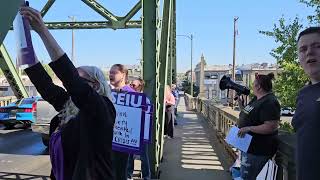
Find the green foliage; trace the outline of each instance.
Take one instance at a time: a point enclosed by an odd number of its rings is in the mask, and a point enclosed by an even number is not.
[[[320,22],[320,1],[318,0],[300,0],[300,2],[305,4],[309,7],[313,8],[314,10],[314,14],[310,15],[307,17],[308,19],[311,24],[316,24],[317,26]]]
[[[250,94],[249,95],[249,99],[253,99],[255,95],[254,96],[253,89],[253,84],[252,80],[249,84]]]
[[[279,21],[279,24],[274,24],[273,30],[271,31],[259,31],[260,33],[270,37],[274,38],[275,42],[279,44],[278,48],[273,49],[270,54],[276,59],[278,64],[281,66],[281,65],[286,62],[299,64],[298,63],[297,44],[296,40],[297,40],[298,33],[300,32],[303,27],[300,23],[298,18],[297,17],[293,20],[294,21],[287,24],[283,16]]]
[[[300,66],[298,61],[297,46],[297,37],[299,33],[303,27],[300,23],[297,17],[291,22],[287,23],[283,17],[279,20],[279,24],[275,24],[272,31],[260,31],[261,34],[274,38],[275,42],[279,44],[278,48],[273,49],[270,54],[277,60],[277,64],[282,70],[274,84],[274,90],[280,101],[283,107],[288,107],[295,108],[296,104],[296,100],[297,92],[305,85],[308,80],[307,76],[304,74],[303,70]]]
[[[280,128],[279,129],[283,131],[287,132],[291,134],[294,133],[294,130],[290,123],[286,122],[282,123],[280,123]]]
[[[300,89],[305,85],[308,80],[308,78],[301,67],[295,63],[284,62],[282,66],[283,70],[280,74],[276,80],[274,84],[274,90],[278,97],[283,107],[290,107],[294,109],[295,109],[296,103],[296,99],[299,89]]]

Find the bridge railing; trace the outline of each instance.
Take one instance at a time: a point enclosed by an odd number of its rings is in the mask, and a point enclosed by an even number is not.
[[[0,106],[6,106],[10,103],[16,100],[17,100],[15,96],[8,96],[4,97],[0,97]]]
[[[230,108],[222,105],[216,104],[209,100],[198,98],[192,97],[186,93],[185,98],[186,105],[188,110],[196,111],[202,115],[208,123],[209,126],[214,129],[219,140],[224,146],[226,150],[234,160],[237,157],[235,149],[228,145],[224,140],[230,128],[238,122],[239,112],[234,111]],[[276,155],[276,162],[278,166],[277,180],[295,180],[295,173],[296,175],[294,158],[295,144],[296,143],[294,135],[290,135],[289,133],[279,130],[279,147],[278,151]]]

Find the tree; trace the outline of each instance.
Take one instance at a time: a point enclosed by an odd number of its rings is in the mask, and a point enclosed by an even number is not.
[[[307,17],[311,24],[319,24],[320,22],[320,1],[318,0],[300,0],[300,2],[305,4],[309,7],[313,8],[314,10],[314,14]]]
[[[297,17],[292,21],[287,24],[283,16],[279,21],[279,24],[274,24],[273,31],[260,31],[261,34],[274,38],[275,42],[279,44],[279,46],[271,51],[271,56],[273,56],[277,61],[278,66],[282,69],[282,71],[275,82],[274,89],[276,94],[281,102],[282,106],[288,107],[295,108],[296,104],[296,97],[299,90],[301,88],[305,85],[308,79],[303,70],[299,64],[297,50],[297,37],[299,33],[303,27],[300,23]]]
[[[294,108],[296,107],[296,98],[299,90],[308,82],[308,78],[305,74],[303,70],[299,65],[295,63],[285,62],[282,66],[283,71],[280,74],[276,80],[274,86],[275,91],[282,105],[282,106]]]

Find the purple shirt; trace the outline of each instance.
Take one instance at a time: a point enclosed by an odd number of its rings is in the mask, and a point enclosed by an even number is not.
[[[134,89],[127,85],[126,85],[122,88],[121,89],[122,91],[131,92],[136,92]]]
[[[62,145],[61,140],[61,131],[59,130],[51,135],[49,147],[50,147],[49,151],[50,155],[50,158],[52,166],[52,170],[56,180],[64,180],[64,162]]]

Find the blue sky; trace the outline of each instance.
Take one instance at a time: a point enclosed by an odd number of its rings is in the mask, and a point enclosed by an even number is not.
[[[275,42],[270,38],[262,35],[257,32],[260,30],[271,30],[274,24],[283,16],[287,19],[294,19],[295,16],[299,16],[304,24],[307,24],[306,16],[312,13],[312,9],[308,8],[296,0],[270,0],[266,1],[248,0],[225,0],[221,1],[213,0],[177,0],[177,34],[184,35],[194,34],[194,52],[193,65],[199,62],[201,54],[203,53],[208,64],[232,64],[233,18],[239,16],[236,56],[237,64],[244,64],[256,62],[262,62],[275,63],[275,61],[269,54],[270,50],[276,46]],[[115,63],[132,64],[137,64],[141,56],[141,46],[140,42],[141,34],[141,29],[116,30],[106,29],[100,30],[75,30],[76,65],[95,65],[101,67],[109,66]],[[103,18],[79,0],[57,0],[44,19],[47,21],[67,21],[69,16],[75,16],[77,20],[81,21],[88,20],[103,20]],[[184,72],[190,68],[190,40],[183,37],[177,37],[177,64],[178,72]],[[137,0],[100,0],[101,3],[116,15],[124,15],[136,4]],[[71,30],[55,30],[51,32],[66,52],[71,56]],[[38,57],[46,63],[50,61],[49,57],[42,43],[36,34],[33,33],[33,43]],[[5,39],[5,43],[13,59],[16,57],[13,34],[11,31]],[[30,0],[30,5],[38,9],[45,5],[46,0]],[[139,19],[141,12],[139,12],[135,19]]]

